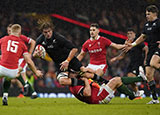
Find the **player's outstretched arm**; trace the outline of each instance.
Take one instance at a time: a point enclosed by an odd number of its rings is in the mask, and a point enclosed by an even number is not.
[[[36,69],[35,65],[31,58],[29,54],[25,54],[23,55],[25,60],[29,67],[33,72],[33,74],[34,72],[37,77],[42,77],[43,75],[41,71]]]
[[[31,39],[30,48],[29,47],[29,52],[31,55],[34,50],[36,44],[35,40]]]
[[[123,44],[117,44],[112,42],[110,46],[114,48],[119,50],[124,48],[126,46]]]
[[[82,49],[80,53],[77,57],[80,62],[81,60],[82,62],[82,60],[86,54],[86,51],[85,53]]]
[[[126,52],[122,51],[124,52],[122,52],[117,56],[112,58],[110,61],[112,63],[116,61],[120,60],[124,58],[126,54]]]

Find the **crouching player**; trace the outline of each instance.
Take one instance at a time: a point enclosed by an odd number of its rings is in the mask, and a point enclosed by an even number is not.
[[[116,90],[127,95],[131,101],[132,100],[136,98],[136,97],[133,92],[128,89],[125,85],[126,85],[137,82],[141,82],[145,80],[146,80],[146,76],[141,73],[142,74],[137,77],[119,77],[115,77],[110,80],[107,84],[99,86],[97,83],[91,81],[86,78],[79,78],[85,82],[84,86],[70,86],[69,88],[72,94],[78,99],[83,102],[85,102],[89,104],[106,104],[110,102],[114,95],[114,93]]]

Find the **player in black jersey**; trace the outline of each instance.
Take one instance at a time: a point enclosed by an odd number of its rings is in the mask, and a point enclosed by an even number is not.
[[[146,74],[148,81],[149,86],[152,93],[152,97],[153,99],[147,104],[154,104],[159,103],[158,96],[157,98],[156,91],[156,85],[154,80],[154,76],[155,68],[153,61],[154,63],[154,61],[152,57],[156,52],[159,52],[158,42],[160,38],[160,19],[158,19],[158,12],[159,12],[158,8],[154,5],[151,5],[146,8],[146,17],[147,21],[144,26],[143,32],[142,33],[135,42],[131,43],[133,44],[128,43],[126,46],[126,51],[132,48],[137,45],[146,40],[148,43],[149,51],[147,57],[145,68],[146,70]],[[152,65],[151,63],[152,61]]]
[[[130,77],[134,77],[138,75],[139,75],[139,70],[141,70],[141,72],[145,72],[143,71],[144,63],[145,63],[148,51],[148,47],[143,44],[145,43],[142,43],[138,45],[130,50],[127,54],[128,55],[130,59],[130,63],[128,67],[127,76]],[[131,43],[136,40],[136,34],[134,30],[135,29],[129,28],[128,27],[127,34],[128,40],[127,38],[126,42]],[[138,88],[135,83],[131,85],[134,91],[136,96],[140,96],[141,97],[144,93],[144,91],[142,90],[138,90]],[[123,59],[125,57],[126,53],[124,52],[121,53],[121,54],[115,57],[110,60],[112,62]]]
[[[42,32],[42,34],[38,37],[36,41],[36,45],[40,44],[44,47],[46,51],[49,56],[54,61],[56,68],[58,72],[57,77],[57,79],[61,85],[70,85],[74,86],[83,84],[84,82],[75,78],[68,78],[68,71],[80,72],[82,73],[88,71],[75,56],[75,55],[78,50],[74,45],[63,36],[58,33],[54,31],[54,27],[52,23],[46,22],[41,25],[40,29]],[[87,76],[89,77],[90,77],[94,80],[98,81],[99,82],[103,82],[103,80],[106,81],[101,77],[97,76],[96,74],[92,74],[92,76]],[[33,57],[40,57],[40,51],[39,53],[36,49],[33,54]],[[87,74],[88,73],[83,73],[86,74]],[[88,75],[84,75],[86,76]]]

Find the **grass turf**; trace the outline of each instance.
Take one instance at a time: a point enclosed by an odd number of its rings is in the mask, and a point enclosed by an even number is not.
[[[29,98],[19,98],[9,97],[8,104],[10,105],[6,106],[2,106],[2,102],[1,100],[0,115],[160,115],[160,104],[149,105],[145,104],[151,100],[151,98],[146,98],[138,100],[134,100],[132,101],[126,98],[119,98],[117,97],[112,99],[112,100],[109,104],[101,105],[91,105],[83,103],[74,98],[40,98],[33,100]]]

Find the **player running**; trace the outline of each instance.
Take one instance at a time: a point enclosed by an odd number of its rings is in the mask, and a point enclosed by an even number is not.
[[[156,63],[153,63],[156,62],[157,57],[159,58],[160,55],[159,52],[158,42],[160,37],[160,19],[158,19],[158,15],[159,11],[157,7],[155,5],[151,5],[146,8],[146,17],[147,21],[144,26],[143,32],[142,33],[137,39],[137,40],[132,43],[128,43],[125,48],[126,50],[127,51],[139,44],[143,42],[145,39],[148,43],[149,51],[147,56],[146,65],[145,70],[146,68],[146,75],[148,80],[148,84],[150,88],[152,94],[152,98],[154,98],[147,104],[155,104],[159,103],[159,101],[156,92],[156,85],[154,80],[154,76],[155,68],[153,67],[156,67]],[[152,57],[153,55],[153,59]],[[155,58],[155,61],[154,60]]]
[[[21,83],[23,85],[24,89],[24,93],[22,94],[27,95],[30,93],[31,93],[31,99],[34,99],[38,97],[38,96],[34,89],[31,85],[27,80],[26,75],[26,70],[27,64],[24,59],[22,55],[19,60],[19,66],[23,67],[23,71],[22,69],[20,77],[17,78]],[[30,47],[28,51],[31,58],[31,55],[35,47],[35,43],[36,44],[34,40],[30,38],[25,36],[26,35],[20,35],[21,40],[26,44],[31,46]],[[9,24],[8,28],[7,26],[7,32],[9,36],[11,33],[11,28],[12,24]],[[20,95],[17,97],[21,97],[21,93]]]
[[[128,69],[127,76],[130,77],[134,77],[138,75],[139,75],[139,70],[143,72],[143,68],[146,61],[148,51],[148,47],[143,44],[145,43],[142,43],[138,45],[132,49],[128,52],[128,55],[130,59],[130,63],[128,67]],[[136,35],[135,31],[131,28],[130,27],[127,31],[127,35],[128,39],[127,38],[126,42],[131,43],[136,40]],[[140,96],[141,97],[144,93],[144,91],[142,90],[138,90],[138,86],[137,88],[136,84],[131,84],[132,87],[134,91],[136,96]],[[124,53],[123,51],[121,54],[116,57],[115,57],[110,60],[112,64],[115,61],[123,59],[126,55],[125,51]]]
[[[11,28],[11,34],[10,36],[6,36],[0,39],[0,46],[2,54],[1,53],[0,68],[0,77],[5,77],[6,81],[3,85],[5,91],[3,91],[3,95],[2,99],[3,101],[3,105],[8,105],[8,101],[7,103],[8,97],[8,90],[10,86],[11,82],[11,79],[18,77],[21,69],[21,67],[18,68],[18,62],[19,58],[23,55],[23,56],[25,60],[28,64],[31,69],[38,77],[42,77],[43,73],[42,75],[41,71],[37,70],[32,60],[31,59],[30,55],[28,53],[27,48],[23,42],[20,38],[21,32],[21,26],[18,24],[14,24]]]

